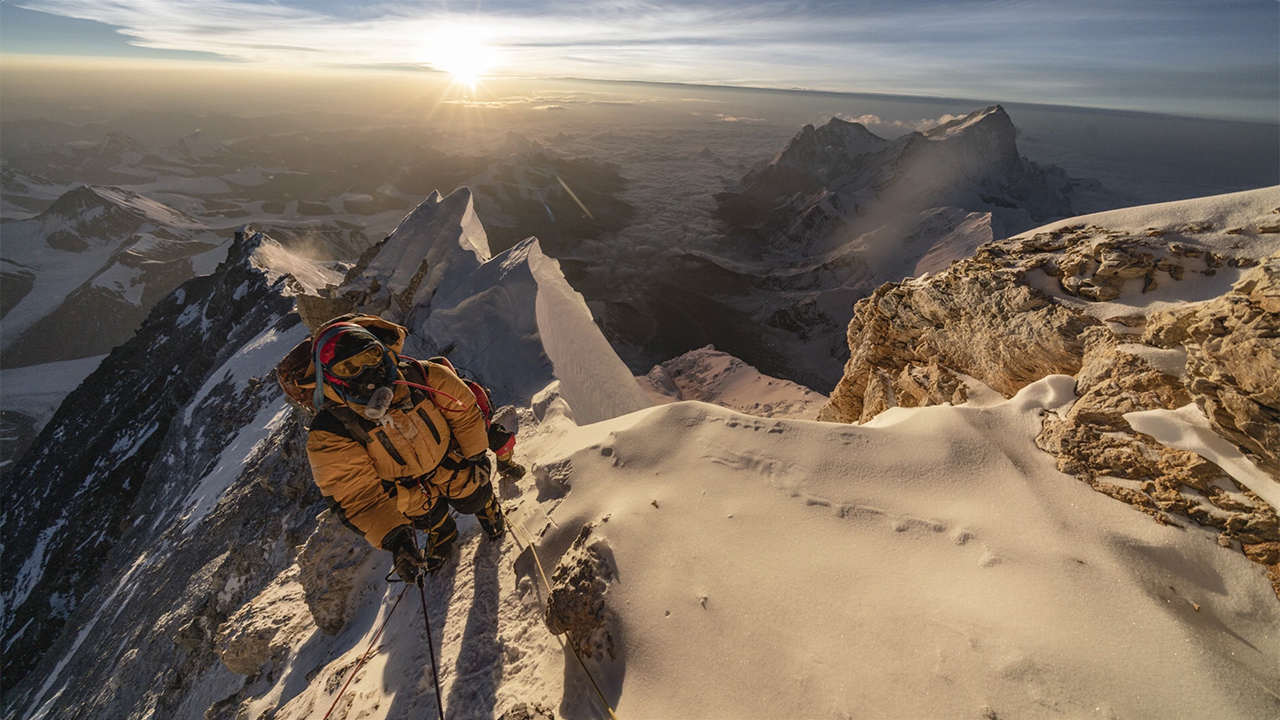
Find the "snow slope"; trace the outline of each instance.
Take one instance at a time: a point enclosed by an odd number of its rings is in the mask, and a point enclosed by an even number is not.
[[[617,658],[588,661],[621,718],[938,717],[1267,718],[1279,709],[1280,608],[1258,566],[1217,546],[1212,533],[1161,526],[1055,470],[1052,459],[1034,446],[1041,413],[1073,402],[1071,379],[1057,375],[1035,383],[1010,400],[988,407],[896,409],[864,427],[753,417],[698,402],[678,402],[581,427],[551,408],[518,445],[520,459],[536,463],[533,474],[502,492],[523,531],[541,533],[537,551],[549,569],[589,524],[589,547],[610,565],[604,625],[593,645],[611,635]],[[465,517],[459,562],[430,579],[427,590],[448,718],[490,718],[523,704],[539,704],[568,719],[606,716],[574,660],[541,623],[543,592],[529,556],[510,535],[495,549]],[[376,655],[354,680],[335,717],[397,718],[430,715],[434,705],[419,608],[415,601],[392,618]],[[398,594],[396,586],[371,596],[353,624],[334,640],[305,635],[275,684],[276,718],[321,718]],[[306,689],[291,698],[288,691],[322,652],[332,657]]]
[[[656,405],[685,400],[694,400],[718,405],[751,415],[811,420],[828,398],[796,383],[767,376],[739,359],[708,346],[685,354],[656,366],[646,375],[637,377],[640,386]]]
[[[0,371],[0,409],[17,412],[33,417],[36,422],[36,433],[51,418],[65,397],[96,369],[106,355],[18,368],[5,368]]]
[[[900,410],[866,427],[757,419],[701,404],[679,403],[574,432],[542,451],[538,465],[572,467],[560,482],[572,489],[550,512],[545,547],[554,548],[588,522],[611,553],[618,577],[606,594],[625,662],[625,677],[616,691],[620,717],[954,717],[977,716],[1260,717],[1277,710],[1280,610],[1261,571],[1242,557],[1221,552],[1211,534],[1158,526],[1058,471],[1033,444],[1041,412],[1073,401],[1070,378],[1048,377],[997,407]]]

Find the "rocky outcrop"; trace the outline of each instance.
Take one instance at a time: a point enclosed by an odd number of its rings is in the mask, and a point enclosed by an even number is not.
[[[1261,467],[1280,477],[1280,258],[1272,258],[1245,274],[1232,291],[1191,312],[1164,311],[1152,319],[1142,340],[1158,347],[1186,347],[1188,389],[1196,403],[1203,408],[1220,433],[1250,453]]]
[[[358,608],[359,602],[369,590],[365,571],[375,552],[362,536],[345,527],[334,514],[327,510],[317,520],[316,529],[300,549],[297,559],[299,570],[297,579],[303,591],[306,606],[316,625],[327,635],[337,635],[351,619]]]
[[[939,276],[884,285],[856,305],[847,335],[851,356],[828,404],[821,411],[818,419],[841,422],[865,422],[885,408],[901,404],[894,397],[899,394],[914,401],[955,401],[960,382],[942,379],[944,369],[976,377],[1007,397],[1031,382],[1050,374],[1075,374],[1080,368],[1083,351],[1080,333],[1100,321],[1057,303],[1025,280],[1029,268],[1002,243],[994,243]]]
[[[609,586],[617,577],[611,550],[603,538],[593,536],[594,526],[589,524],[584,527],[552,574],[552,586],[547,604],[546,621],[549,628],[554,634],[566,634],[568,642],[573,644],[581,657],[600,661],[617,659],[619,643],[616,637],[618,631],[614,617],[606,602]]]
[[[156,462],[163,459],[165,436],[185,405],[197,395],[211,373],[246,343],[285,320],[292,304],[251,259],[265,238],[240,235],[216,274],[192,279],[157,305],[146,323],[130,341],[115,349],[67,400],[41,432],[32,449],[5,478],[7,500],[0,524],[5,540],[5,684],[16,681],[35,664],[95,582],[101,566],[117,541],[144,519],[133,506]],[[273,398],[267,389],[227,399],[232,412],[224,418],[237,429]],[[211,432],[186,448],[183,457],[194,466],[211,460],[235,435]],[[196,478],[208,470],[199,467]]]
[[[1280,478],[1280,255],[1257,259],[1253,246],[1230,238],[1266,235],[1268,214],[1249,223],[1181,222],[1171,227],[1108,227],[1105,223],[1064,225],[990,244],[940,274],[885,285],[857,304],[847,333],[852,358],[819,419],[863,423],[890,407],[964,403],[974,379],[1007,397],[1050,373],[1074,375],[1078,399],[1064,412],[1047,416],[1037,445],[1057,457],[1059,469],[1169,525],[1190,522],[1219,530],[1221,545],[1240,548],[1251,558],[1267,566],[1280,596],[1280,526],[1275,509],[1203,456],[1163,445],[1130,426],[1126,413],[1198,405],[1215,429],[1272,476]],[[1184,296],[1201,302],[1150,301],[1156,291],[1161,298]],[[1216,298],[1208,288],[1223,287]]]
[[[218,627],[215,643],[216,650],[224,665],[235,674],[248,675],[258,672],[266,662],[279,663],[285,659],[300,637],[313,627],[309,614],[299,611],[304,602],[304,590],[297,580],[298,573],[296,568],[281,574],[271,584]]]

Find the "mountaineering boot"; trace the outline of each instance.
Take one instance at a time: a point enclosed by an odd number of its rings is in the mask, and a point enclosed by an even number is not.
[[[496,497],[491,492],[484,506],[476,515],[479,522],[486,533],[489,540],[494,541],[500,540],[505,531],[505,520]]]
[[[496,466],[501,477],[518,479],[524,476],[527,468],[513,461],[509,455],[505,458],[500,455],[497,461]]]
[[[412,518],[413,525],[426,533],[426,551],[423,566],[428,573],[434,572],[444,565],[450,557],[453,544],[457,537],[457,528],[456,523],[448,511],[448,503],[441,497],[425,515]]]

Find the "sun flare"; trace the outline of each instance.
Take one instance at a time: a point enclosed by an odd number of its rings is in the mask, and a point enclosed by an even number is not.
[[[474,90],[477,82],[481,79],[494,67],[497,52],[487,43],[483,34],[475,29],[452,27],[430,35],[427,40],[426,55],[427,61],[433,68],[450,74],[454,82]]]

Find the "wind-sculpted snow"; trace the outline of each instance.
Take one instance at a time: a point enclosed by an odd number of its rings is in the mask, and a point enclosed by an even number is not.
[[[474,211],[471,194],[467,188],[460,188],[445,198],[436,191],[404,219],[387,239],[368,250],[344,280],[343,295],[361,294],[360,301],[369,312],[389,312],[400,319],[420,306],[429,307],[435,294],[440,291],[447,296],[455,285],[480,263],[489,259],[490,254],[485,231]]]
[[[540,336],[552,365],[555,377],[560,383],[560,392],[573,410],[575,420],[581,425],[613,418],[650,406],[650,401],[643,393],[627,368],[613,351],[595,324],[582,296],[573,290],[560,272],[558,263],[542,254],[537,247],[530,249],[528,263],[538,286],[536,312]]]
[[[529,238],[477,268],[470,276],[460,274],[452,291],[437,293],[425,321],[415,327],[417,336],[427,343],[432,355],[440,352],[499,391],[498,402],[528,403],[533,395],[555,379],[560,381],[560,394],[568,401],[578,422],[585,424],[615,417],[651,404],[596,325],[584,300],[566,281],[556,261],[544,255],[536,238]],[[427,308],[419,308],[417,314],[427,314]]]
[[[303,332],[288,304],[348,299],[335,275],[327,291],[277,272],[296,261],[258,251],[205,280],[230,310],[222,312],[194,282],[169,302],[154,349],[184,335],[223,338],[229,315],[258,327],[233,337],[183,390],[166,424],[133,423],[111,431],[119,453],[153,457],[122,538],[102,563],[101,592],[87,596],[33,673],[5,694],[5,713],[18,717],[316,718],[336,703],[337,717],[422,717],[442,701],[449,718],[600,717],[606,714],[566,644],[573,643],[619,717],[1034,716],[1051,710],[1068,715],[1263,717],[1275,714],[1278,607],[1259,565],[1219,547],[1215,532],[1156,524],[1078,482],[1036,445],[1048,419],[1067,417],[1080,404],[1072,377],[1056,375],[1024,383],[1009,400],[937,367],[906,375],[953,399],[976,398],[969,407],[892,407],[864,427],[752,416],[693,401],[651,407],[593,323],[585,303],[532,238],[484,263],[458,244],[458,226],[434,236],[391,238],[429,251],[435,238],[452,238],[449,275],[425,303],[407,309],[411,353],[445,352],[493,387],[523,421],[515,458],[531,472],[496,483],[514,534],[490,543],[470,516],[460,518],[458,552],[424,587],[442,693],[435,697],[419,600],[382,581],[390,559],[330,521],[317,530],[321,501],[308,476],[302,414],[284,410],[270,367]],[[727,363],[688,360],[685,392],[748,406],[750,387],[769,380]],[[253,297],[274,314],[248,316],[233,300]],[[362,271],[360,298],[376,298],[382,281]],[[353,671],[383,623],[387,628],[360,673]],[[530,542],[555,587],[544,588]],[[45,541],[57,542],[69,526],[50,526]],[[162,369],[175,359],[152,349]]]
[[[303,417],[285,403],[272,374],[275,363],[308,332],[290,311],[294,298],[312,298],[322,285],[341,298],[377,303],[388,286],[420,303],[403,309],[415,331],[413,353],[444,337],[462,341],[450,352],[479,351],[471,371],[501,390],[499,400],[527,398],[558,378],[574,405],[566,414],[584,422],[614,417],[649,403],[619,359],[612,353],[583,302],[532,239],[483,265],[483,234],[464,190],[444,199],[433,195],[381,248],[395,257],[382,263],[374,252],[350,276],[360,281],[343,287],[334,270],[291,254],[270,239],[247,229],[238,235],[228,259],[212,276],[190,281],[159,305],[140,334],[108,358],[56,415],[29,458],[15,473],[16,502],[6,507],[7,558],[22,558],[7,572],[5,711],[39,719],[64,712],[115,717],[157,712],[170,717],[235,711],[242,699],[257,697],[265,686],[230,674],[219,660],[220,653],[239,671],[266,656],[283,661],[317,629],[305,605],[284,624],[264,617],[253,604],[275,576],[289,567],[322,508],[303,453]],[[352,641],[342,626],[365,611],[371,574],[324,593],[295,594],[317,604],[338,644]],[[51,476],[83,478],[72,501],[43,479]],[[400,288],[391,284],[415,251],[425,259]],[[255,626],[242,632],[220,626],[232,616]],[[284,593],[272,606],[291,607],[294,594]],[[300,574],[309,583],[321,567]]]
[[[460,367],[482,379],[494,391],[497,402],[527,404],[537,392],[556,379],[561,382],[561,394],[569,402],[578,421],[584,424],[614,417],[650,404],[600,331],[580,295],[568,285],[555,261],[543,255],[536,239],[528,239],[481,266],[446,299],[438,296],[426,321],[411,326],[415,331],[406,350],[424,349],[424,355],[446,354]]]
[[[1074,398],[1072,379],[1059,375],[1030,384],[1014,397],[987,407],[896,409],[865,427],[759,418],[700,403],[681,401],[582,427],[553,412],[525,432],[517,451],[535,472],[503,489],[507,511],[521,535],[494,546],[466,521],[458,558],[425,585],[445,710],[450,718],[516,717],[537,705],[570,719],[606,715],[576,659],[549,632],[565,630],[619,717],[934,717],[1088,715],[1100,707],[1119,717],[1265,717],[1277,710],[1274,625],[1280,613],[1264,577],[1240,555],[1221,552],[1212,534],[1151,524],[1058,471],[1034,443],[1044,413],[1068,408]],[[259,675],[217,717],[273,711],[277,720],[309,718],[336,702],[342,714],[399,717],[429,715],[435,703],[420,611],[410,597],[388,618],[400,589],[394,585],[368,598],[336,639],[298,635],[274,677]],[[255,603],[243,632],[286,625],[303,600],[283,608],[271,593]],[[338,692],[381,623],[388,628],[369,663],[339,700]],[[554,588],[548,593],[523,539],[531,536]],[[279,632],[254,657],[284,656]],[[560,492],[537,492],[552,475]]]
[[[378,313],[411,328],[405,351],[413,357],[444,356],[494,390],[497,402],[527,404],[534,394],[556,379],[581,423],[595,422],[648,406],[649,402],[596,325],[582,297],[567,283],[558,263],[544,254],[537,238],[529,238],[490,259],[484,228],[475,215],[471,193],[464,187],[444,197],[434,192],[386,239],[368,251],[340,284],[298,298],[300,309],[313,329],[334,316],[353,310]]]

